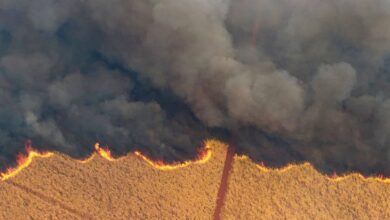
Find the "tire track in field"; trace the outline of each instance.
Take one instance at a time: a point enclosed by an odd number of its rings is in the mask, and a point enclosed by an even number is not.
[[[13,181],[8,180],[4,182],[6,183],[21,190],[25,192],[33,195],[50,204],[58,206],[63,209],[81,218],[82,219],[94,219],[93,217],[87,214],[83,213],[78,210],[73,208],[54,198],[46,195],[40,192],[36,191],[32,189],[27,186],[17,183]]]

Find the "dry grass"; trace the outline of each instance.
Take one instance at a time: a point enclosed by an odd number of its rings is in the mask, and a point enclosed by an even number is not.
[[[226,151],[224,147],[216,146],[210,161],[204,164],[197,164],[171,171],[163,171],[155,169],[136,156],[130,155],[112,163],[97,156],[84,165],[67,157],[58,155],[48,158],[37,159],[17,176],[6,181],[0,181],[0,219],[120,219],[212,219]],[[300,166],[284,172],[272,171],[268,172],[260,171],[250,160],[235,160],[230,180],[226,203],[223,212],[224,219],[390,219],[390,185],[373,181],[366,181],[354,176],[339,182],[332,182],[309,166]]]
[[[13,219],[17,220],[34,219],[62,219],[67,220],[76,219],[80,217],[68,211],[63,209],[56,204],[51,204],[51,203],[41,199],[37,196],[32,195],[18,188],[11,186],[4,182],[0,182],[0,219],[5,220],[9,220]]]
[[[266,172],[262,171],[254,164],[249,159],[243,160],[235,160],[230,179],[229,189],[225,206],[224,207],[224,219],[390,219],[390,184],[376,181],[369,181],[361,179],[356,175],[350,176],[340,181],[331,180],[327,177],[322,175],[311,166],[307,164],[294,167],[283,172],[274,170]]]
[[[205,164],[194,164],[187,167],[169,171],[163,171],[155,169],[136,156],[130,155],[112,163],[97,156],[84,165],[67,157],[55,155],[49,158],[35,160],[30,166],[15,177],[1,183],[0,192],[2,196],[0,200],[0,213],[4,213],[1,219],[29,219],[29,215],[34,219],[66,219],[65,214],[70,213],[67,207],[77,210],[70,219],[85,219],[89,217],[97,219],[210,219],[213,213],[215,201],[223,165],[224,148],[218,148],[209,162]],[[26,187],[45,196],[45,198],[36,194],[27,192],[11,184],[13,182]],[[61,203],[63,207],[57,203]]]

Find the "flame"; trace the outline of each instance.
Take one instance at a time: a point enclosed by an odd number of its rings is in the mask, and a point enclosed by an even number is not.
[[[384,183],[390,183],[390,178],[387,178],[382,175],[371,177],[366,177],[359,173],[353,173],[347,174],[340,176],[335,172],[330,176],[326,175],[327,179],[333,182],[339,182],[344,180],[348,178],[356,177],[363,180],[370,181],[376,181]],[[314,167],[308,162],[304,162],[306,163],[298,164],[289,164],[283,167],[279,168],[271,168],[267,167],[262,163],[256,164],[256,167],[263,172],[278,172],[282,173],[298,167],[307,167],[305,166]],[[248,156],[242,155],[236,155],[235,158],[237,160],[251,160]]]
[[[160,160],[154,161],[141,153],[142,152],[136,151],[132,153],[156,169],[166,171],[174,170],[179,168],[183,168],[193,164],[203,164],[209,161],[212,156],[212,146],[228,146],[225,144],[216,140],[206,140],[203,149],[200,150],[196,159],[192,160],[168,164]],[[34,158],[45,158],[53,156],[55,152],[42,152],[35,150],[31,147],[31,141],[27,141],[25,146],[27,155],[19,154],[17,158],[16,166],[8,169],[0,175],[1,180],[6,180],[15,176],[31,164]],[[355,177],[369,181],[377,181],[386,183],[390,183],[390,179],[383,176],[371,177],[366,177],[359,173],[353,173],[339,176],[335,173],[332,175],[326,177],[330,180],[336,182],[341,181],[347,178]],[[81,163],[86,163],[93,159],[97,155],[109,161],[115,161],[119,159],[113,157],[110,150],[107,146],[102,148],[97,142],[94,147],[95,151],[92,155],[87,158],[82,160],[77,160]],[[285,172],[296,167],[309,166],[313,166],[307,162],[302,164],[288,164],[287,166],[280,168],[271,168],[267,167],[262,163],[256,165],[257,168],[264,172],[269,172],[274,171],[281,172]],[[250,160],[249,156],[235,155],[234,160]]]
[[[168,164],[161,160],[154,161],[139,151],[135,151],[134,154],[135,155],[140,158],[153,167],[157,169],[166,171],[186,167],[192,164],[201,164],[205,163],[210,159],[212,155],[212,151],[210,147],[206,144],[204,148],[200,150],[196,159],[192,161],[188,161],[178,162],[170,164]],[[102,146],[101,148],[99,143],[96,143],[94,147],[95,148],[95,152],[103,158],[109,161],[113,161],[117,160],[117,159],[113,157],[110,150],[107,146],[103,148]],[[88,158],[80,162],[85,163],[91,160],[94,156],[94,154]]]
[[[79,162],[83,164],[87,163],[93,159],[96,155],[97,154],[103,158],[109,161],[113,161],[117,160],[117,159],[113,157],[110,150],[107,146],[105,147],[100,147],[100,144],[98,143],[97,142],[94,146],[95,152],[90,155],[90,156],[78,161]]]
[[[49,157],[53,155],[53,153],[49,152],[39,152],[35,150],[33,150],[31,146],[31,142],[26,143],[26,148],[27,156],[23,154],[18,154],[17,159],[16,166],[12,168],[8,168],[4,173],[0,173],[1,180],[6,180],[15,176],[20,173],[23,169],[29,166],[35,157],[41,158],[45,158]]]
[[[95,147],[95,150],[97,153],[98,154],[105,159],[109,161],[115,161],[115,158],[113,158],[111,152],[107,146],[103,148],[102,147],[101,148],[99,143],[96,143],[94,147]]]
[[[94,153],[93,153],[89,156],[83,159],[79,160],[77,160],[78,162],[84,164],[89,162],[95,157],[96,153],[95,151]]]
[[[187,161],[170,164],[167,164],[162,161],[154,161],[149,158],[138,151],[134,152],[134,156],[135,155],[154,167],[155,168],[161,170],[173,170],[179,168],[186,167],[192,164],[202,164],[207,162],[211,158],[212,152],[210,145],[206,144],[204,149],[200,150],[196,160],[191,161]],[[4,173],[0,173],[1,180],[6,180],[15,176],[30,165],[35,157],[42,158],[46,158],[54,155],[54,152],[41,152],[34,150],[31,146],[31,141],[27,141],[25,149],[26,147],[27,156],[23,154],[19,154],[17,157],[16,167],[8,168]],[[81,163],[86,163],[90,161],[97,155],[109,161],[116,161],[117,159],[113,157],[110,150],[107,146],[102,148],[98,142],[94,146],[95,152],[88,157],[82,160],[77,161]]]
[[[363,175],[359,173],[352,173],[340,176],[339,176],[335,173],[332,174],[334,175],[328,176],[326,177],[332,181],[337,182],[342,181],[348,178],[355,177],[363,180],[370,181],[376,181],[384,183],[390,183],[390,178],[387,178],[382,175],[366,177]]]
[[[192,164],[203,164],[210,160],[212,153],[211,147],[210,147],[206,143],[205,148],[204,148],[199,152],[197,157],[195,160],[191,161],[187,161],[176,163],[171,164],[167,164],[160,160],[156,161],[154,161],[149,158],[138,151],[134,152],[134,154],[146,162],[153,167],[157,169],[166,171],[173,170],[186,167]]]

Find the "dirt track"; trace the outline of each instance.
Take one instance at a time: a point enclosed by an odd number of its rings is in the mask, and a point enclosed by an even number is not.
[[[155,169],[136,156],[130,155],[118,161],[110,162],[97,156],[89,162],[84,164],[63,156],[56,155],[49,158],[36,159],[31,165],[15,177],[6,181],[0,181],[0,219],[167,219],[213,219],[217,196],[226,154],[226,147],[216,146],[210,161],[204,164],[197,164],[171,171],[163,171]],[[364,180],[354,176],[338,182],[331,181],[306,164],[283,172],[277,171],[263,172],[249,160],[241,160],[235,159],[230,174],[225,204],[222,208],[222,219],[277,219],[281,218],[296,219],[369,219],[390,219],[390,184]]]
[[[219,190],[217,196],[215,208],[213,218],[215,220],[219,220],[221,219],[222,209],[225,203],[226,196],[228,189],[228,184],[230,174],[233,166],[235,151],[235,145],[236,144],[232,143],[228,146],[227,154],[226,152],[226,157],[222,174],[221,181],[219,186]]]

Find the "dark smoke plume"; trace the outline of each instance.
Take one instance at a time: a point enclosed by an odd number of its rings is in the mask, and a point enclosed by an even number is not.
[[[235,139],[240,152],[271,166],[282,166],[287,163],[308,161],[324,172],[346,172],[357,171],[366,174],[390,174],[390,0],[243,0],[239,1],[221,0],[69,0],[0,0],[0,165],[4,167],[15,159],[16,154],[23,151],[23,143],[28,139],[39,149],[60,151],[79,158],[91,153],[94,142],[109,145],[117,156],[138,148],[152,157],[170,161],[192,158],[204,138]]]

